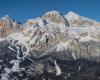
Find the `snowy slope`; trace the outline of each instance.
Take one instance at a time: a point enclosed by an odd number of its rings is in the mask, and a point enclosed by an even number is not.
[[[100,23],[95,21],[96,20],[91,19],[81,16],[76,13],[72,11],[68,12],[65,16],[65,17],[68,21],[69,22],[71,27],[77,27],[78,25],[78,27],[91,26],[100,26]]]

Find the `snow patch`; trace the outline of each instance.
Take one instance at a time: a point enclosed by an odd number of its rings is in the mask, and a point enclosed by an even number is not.
[[[57,52],[66,50],[68,47],[68,42],[60,42],[56,47]]]
[[[61,73],[62,73],[60,68],[56,61],[56,59],[54,62],[56,70],[56,76],[61,75]]]
[[[92,36],[84,36],[86,37],[81,37],[83,38],[79,39],[79,41],[83,42],[92,40],[97,42],[100,41],[95,38],[90,37]]]
[[[0,38],[0,42],[1,41],[5,40],[5,38]]]
[[[75,61],[77,58],[73,52],[72,51],[72,56]]]
[[[24,68],[19,68],[19,65],[20,61],[18,60],[14,60],[12,61],[13,65],[13,66],[11,70],[14,72],[18,71],[17,72],[24,70]]]

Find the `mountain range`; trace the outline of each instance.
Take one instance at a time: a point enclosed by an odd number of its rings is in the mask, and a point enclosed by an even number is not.
[[[72,11],[69,12],[65,15],[57,11],[49,11],[42,16],[34,19],[29,19],[24,23],[22,24],[16,21],[10,17],[8,15],[1,18],[0,21],[0,76],[1,80],[83,80],[83,78],[86,78],[86,80],[94,80],[94,79],[99,80],[99,79],[92,70],[95,66],[97,70],[98,72],[99,67],[98,67],[100,60],[100,22],[94,21],[96,20],[91,19],[81,16],[76,13]],[[88,65],[89,66],[93,67],[89,70],[95,75],[91,77],[91,73],[89,76],[89,79],[85,76],[84,72],[79,72],[82,70],[88,70],[85,72],[89,73],[88,69],[89,69]],[[96,66],[91,65],[93,64],[97,65]],[[76,72],[77,74],[76,77],[75,76]],[[63,69],[66,68],[68,69]]]

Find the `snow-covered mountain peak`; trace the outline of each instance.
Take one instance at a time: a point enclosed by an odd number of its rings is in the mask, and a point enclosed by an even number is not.
[[[13,19],[8,15],[5,16],[0,19],[0,38],[2,36],[3,37],[8,35],[9,33],[14,32],[20,29],[21,25],[19,24]]]
[[[72,16],[80,16],[78,14],[73,11],[69,11],[67,14],[67,15]]]
[[[43,17],[44,18],[48,18],[46,19],[59,16],[62,16],[60,12],[56,11],[52,10],[54,11],[50,11],[44,14]]]
[[[55,15],[53,14],[57,15],[61,15],[61,13],[57,11],[53,10],[51,11],[50,11],[44,14],[44,16],[49,15]]]
[[[6,15],[1,18],[3,19],[7,19],[12,18],[8,15]]]
[[[66,17],[68,21],[76,20],[80,18],[80,16],[76,13],[72,11],[68,12],[65,16]]]
[[[5,26],[7,26],[11,28],[12,26],[13,28],[13,24],[16,23],[18,23],[8,15],[6,15],[0,19],[0,21],[2,25],[2,27]]]
[[[5,16],[0,19],[3,20],[7,20],[11,22],[12,22],[16,21],[9,16],[10,15],[5,15]]]
[[[68,21],[71,27],[81,27],[94,26],[100,26],[100,23],[92,19],[82,16],[81,16],[76,13],[72,11],[69,12],[64,16]]]
[[[57,11],[51,11],[46,13],[41,17],[44,19],[48,22],[50,22],[58,24],[64,24],[68,26],[68,23],[64,16],[59,12]]]

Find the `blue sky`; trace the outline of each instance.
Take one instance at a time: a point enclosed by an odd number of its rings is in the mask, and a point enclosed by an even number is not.
[[[66,14],[68,13],[66,12],[73,11],[83,16],[89,17],[98,21],[100,21],[100,0],[0,0],[0,17],[1,17],[5,15],[9,15],[16,20],[22,22],[26,22],[27,19],[34,18],[41,16],[42,16],[45,12],[53,10],[56,10],[64,14]]]

